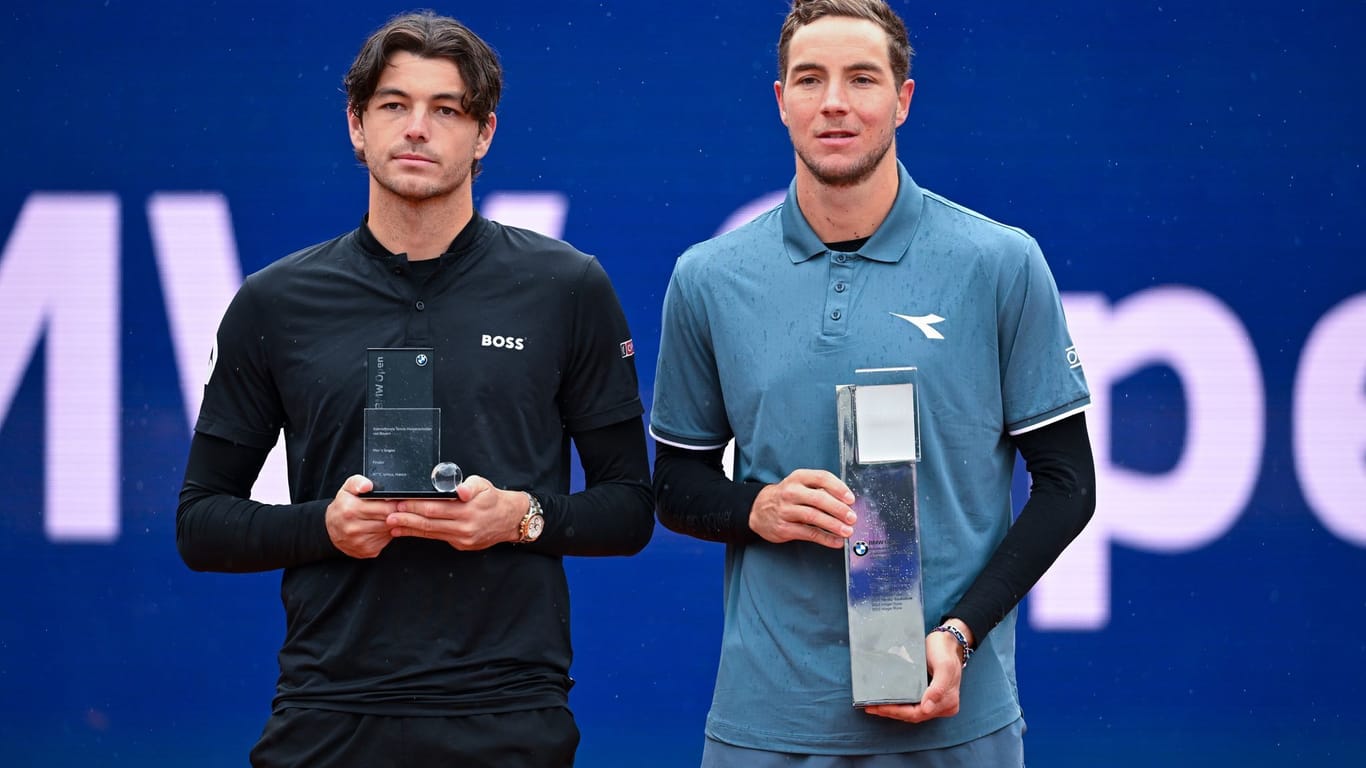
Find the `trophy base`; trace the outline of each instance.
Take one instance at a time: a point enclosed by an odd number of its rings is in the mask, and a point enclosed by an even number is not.
[[[458,491],[420,491],[389,490],[387,491],[373,491],[356,495],[361,498],[386,499],[453,499],[458,498]]]

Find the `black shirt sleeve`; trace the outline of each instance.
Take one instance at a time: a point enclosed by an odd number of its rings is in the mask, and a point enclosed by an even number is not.
[[[643,423],[640,416],[572,435],[585,475],[585,490],[569,495],[537,495],[546,517],[546,528],[539,540],[526,546],[532,550],[558,555],[590,556],[629,555],[641,551],[652,537],[654,524],[653,501]]]
[[[749,526],[749,516],[754,503],[764,484],[756,482],[736,483],[725,476],[722,464],[724,448],[701,450],[680,448],[655,441],[654,485],[660,523],[670,530],[705,540],[733,544],[756,543],[760,538]]]
[[[1080,413],[1013,438],[1031,476],[1030,494],[1018,517],[980,575],[957,604],[944,618],[957,617],[968,625],[977,644],[1016,606],[1090,520],[1095,510],[1095,470],[1084,415]]]
[[[607,274],[597,259],[591,258],[586,262],[575,293],[578,298],[573,304],[570,315],[551,322],[569,323],[571,344],[558,397],[564,425],[578,443],[580,436],[592,430],[641,416],[644,409],[639,397],[639,383],[635,365],[634,346],[626,317]],[[642,436],[640,446],[648,468],[648,458]]]
[[[236,443],[197,431],[193,436],[176,517],[176,543],[183,561],[195,571],[256,572],[288,567],[340,555],[327,534],[324,519],[329,499],[298,504],[270,505],[249,500],[249,494],[270,450]]]

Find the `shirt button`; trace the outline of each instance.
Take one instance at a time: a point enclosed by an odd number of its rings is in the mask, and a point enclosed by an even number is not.
[[[830,312],[830,318],[837,321],[841,319],[843,313],[837,309]]]
[[[844,293],[847,287],[846,283],[842,282],[837,282],[834,287],[835,292],[840,293]]]
[[[425,304],[422,300],[418,300],[415,304],[415,308],[419,311],[425,310]]]
[[[838,253],[835,257],[837,263],[844,263],[848,260],[846,254],[842,253]]]

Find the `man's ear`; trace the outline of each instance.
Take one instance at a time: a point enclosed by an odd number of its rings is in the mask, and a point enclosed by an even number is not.
[[[346,111],[347,117],[348,131],[353,148],[359,154],[364,155],[365,137],[361,116],[359,115],[348,106]]]
[[[486,156],[490,148],[496,128],[497,121],[496,114],[491,112],[480,127],[479,134],[476,144],[474,155],[476,159],[481,159]]]
[[[783,100],[783,85],[781,81],[774,81],[774,91],[775,97],[779,111],[780,119],[785,126],[787,125],[787,118]]]

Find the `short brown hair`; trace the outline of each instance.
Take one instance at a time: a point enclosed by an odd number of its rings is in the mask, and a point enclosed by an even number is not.
[[[881,27],[888,34],[888,50],[890,66],[897,85],[908,78],[914,53],[903,20],[882,0],[795,0],[782,26],[778,46],[778,72],[780,81],[785,81],[788,62],[788,50],[791,39],[798,29],[824,17],[844,17],[869,20]]]
[[[422,58],[445,59],[457,66],[466,89],[460,107],[483,127],[496,108],[501,95],[503,80],[502,69],[495,52],[469,28],[452,18],[438,15],[430,10],[395,16],[372,34],[362,46],[343,81],[349,112],[359,120],[376,89],[384,68],[395,53],[406,52]],[[357,158],[364,162],[363,154],[357,150]],[[479,168],[475,161],[475,174]]]

